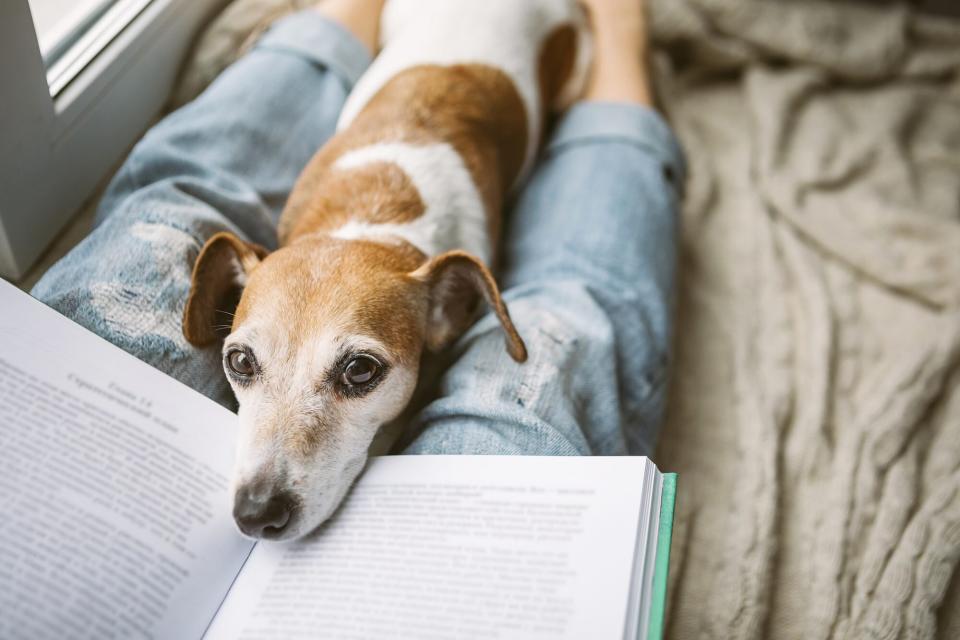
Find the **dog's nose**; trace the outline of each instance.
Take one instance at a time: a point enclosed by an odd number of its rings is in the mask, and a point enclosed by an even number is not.
[[[277,538],[290,521],[293,514],[295,501],[291,495],[284,491],[276,491],[260,482],[240,487],[235,496],[233,515],[238,526],[243,533],[254,538]]]

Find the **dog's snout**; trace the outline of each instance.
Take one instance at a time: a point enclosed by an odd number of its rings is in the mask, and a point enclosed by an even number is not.
[[[296,503],[291,494],[262,482],[258,482],[240,487],[235,496],[233,515],[238,526],[245,535],[255,538],[275,538],[280,536],[293,517]]]

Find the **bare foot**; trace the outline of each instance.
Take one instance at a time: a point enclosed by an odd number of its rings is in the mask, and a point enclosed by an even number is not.
[[[327,17],[341,24],[357,37],[370,53],[375,55],[378,50],[378,39],[380,16],[385,0],[323,0],[316,5],[315,9]]]
[[[589,85],[585,96],[586,100],[636,103],[653,106],[653,96],[647,64],[648,54],[648,43],[646,9],[646,0],[582,0],[590,11],[594,35],[594,64]]]

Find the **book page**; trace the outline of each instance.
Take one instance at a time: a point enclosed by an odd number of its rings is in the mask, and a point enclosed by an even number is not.
[[[647,459],[643,458],[510,457],[506,456],[393,456],[373,459],[337,515],[311,540],[290,544],[261,543],[256,547],[208,632],[207,639],[412,637],[419,638],[623,638]]]
[[[253,545],[233,530],[227,490],[233,451],[235,415],[66,319],[6,283],[0,282],[0,505],[0,638],[200,637]]]
[[[660,503],[662,488],[662,476],[651,464],[646,483],[648,490],[645,494],[638,534],[630,600],[631,604],[624,638],[647,637],[646,632],[648,628],[653,580],[653,572],[655,567],[660,515]]]

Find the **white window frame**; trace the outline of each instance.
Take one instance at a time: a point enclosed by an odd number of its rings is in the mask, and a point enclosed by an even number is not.
[[[27,0],[0,0],[0,276],[14,280],[20,279],[163,108],[175,80],[176,75],[198,29],[229,0],[150,0],[130,21],[79,68],[74,70],[73,77],[52,96]]]

